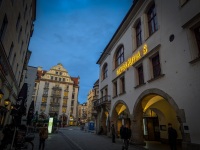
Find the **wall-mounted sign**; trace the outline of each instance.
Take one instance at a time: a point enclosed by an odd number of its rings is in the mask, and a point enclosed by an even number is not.
[[[52,131],[53,122],[53,118],[49,118],[48,129],[48,133],[51,133]]]
[[[145,55],[147,54],[148,50],[146,43],[145,45],[144,45],[142,50],[139,50],[133,54],[129,59],[128,57],[128,60],[123,63],[117,68],[116,73],[117,76],[124,72],[135,63],[139,60]]]

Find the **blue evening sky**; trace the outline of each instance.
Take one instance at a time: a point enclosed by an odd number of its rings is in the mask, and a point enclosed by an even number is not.
[[[70,76],[75,77],[80,76],[80,88],[78,101],[81,103],[86,102],[88,93],[92,88],[94,83],[99,77],[99,67],[96,63],[105,47],[109,42],[130,8],[132,4],[133,0],[37,0],[36,18],[33,35],[30,42],[29,48],[32,52],[32,54],[28,65],[36,67],[41,66],[45,70],[49,71],[51,67],[56,65],[61,62],[67,70]]]

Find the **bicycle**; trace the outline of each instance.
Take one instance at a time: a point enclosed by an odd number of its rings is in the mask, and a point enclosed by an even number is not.
[[[21,139],[16,141],[14,148],[15,146],[15,150],[25,150],[23,149],[29,150],[33,150],[34,148],[34,143],[32,142],[34,139],[34,135],[33,134],[29,134],[23,137],[21,137]]]

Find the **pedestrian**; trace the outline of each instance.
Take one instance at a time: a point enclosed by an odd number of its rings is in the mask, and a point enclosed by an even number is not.
[[[112,138],[112,142],[115,143],[115,133],[116,135],[114,124],[112,124],[111,128]]]
[[[132,135],[131,130],[128,125],[127,123],[125,127],[123,125],[120,129],[120,135],[123,140],[123,143],[122,150],[128,150],[128,148],[131,136]]]
[[[168,123],[168,137],[169,143],[171,150],[176,150],[177,149],[176,146],[177,135],[177,131],[173,128],[171,123]]]
[[[11,143],[13,138],[14,132],[14,125],[12,124],[6,124],[2,132],[3,134],[4,135],[2,140],[1,141],[0,150],[6,149],[9,143],[10,145]]]
[[[44,150],[45,146],[45,141],[48,137],[48,131],[47,126],[45,123],[44,126],[40,129],[39,134],[39,138],[40,136],[39,141],[39,150],[42,150],[40,149]]]

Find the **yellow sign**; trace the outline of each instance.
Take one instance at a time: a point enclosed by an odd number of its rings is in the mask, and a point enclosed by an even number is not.
[[[128,60],[123,63],[123,64],[119,66],[116,72],[117,76],[126,71],[126,69],[133,65],[135,63],[139,60],[145,55],[146,55],[148,51],[146,43],[143,47],[143,49],[138,51],[135,53],[129,58],[128,59]]]

